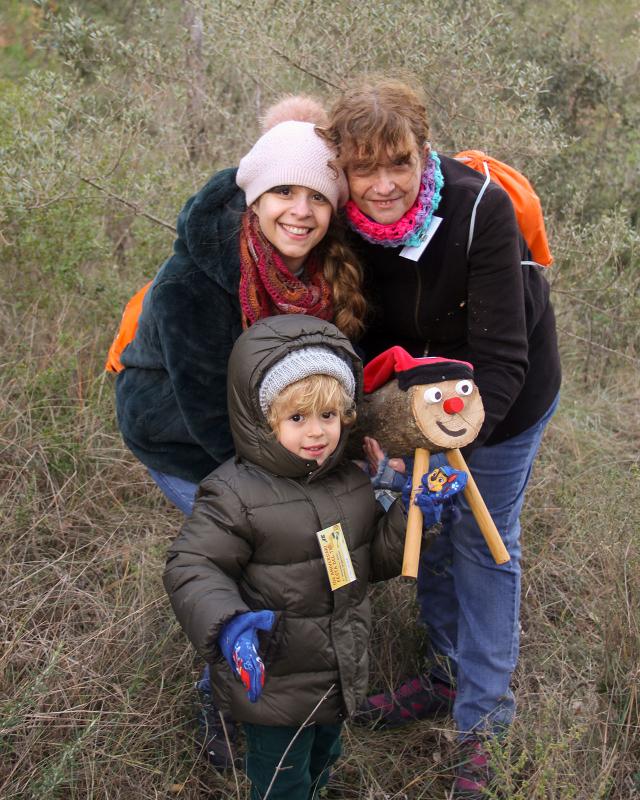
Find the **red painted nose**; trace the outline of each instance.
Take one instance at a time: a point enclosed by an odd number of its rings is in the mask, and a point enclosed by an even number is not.
[[[444,400],[443,407],[445,412],[451,415],[461,412],[464,408],[464,404],[463,400],[459,397],[452,397]]]

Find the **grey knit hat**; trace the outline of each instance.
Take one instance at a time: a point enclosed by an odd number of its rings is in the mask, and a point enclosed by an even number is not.
[[[316,133],[314,123],[290,120],[276,125],[261,136],[248,153],[241,159],[235,182],[245,191],[247,207],[266,191],[280,185],[295,185],[307,187],[323,194],[329,201],[335,211],[347,202],[348,188],[344,172],[338,167],[331,167],[328,162],[335,156],[329,147]]]
[[[266,373],[259,388],[259,404],[266,418],[270,407],[277,396],[288,386],[311,375],[322,374],[331,376],[338,380],[352,399],[355,395],[355,380],[353,372],[349,365],[329,348],[321,346],[311,346],[295,350],[287,355],[270,368]]]

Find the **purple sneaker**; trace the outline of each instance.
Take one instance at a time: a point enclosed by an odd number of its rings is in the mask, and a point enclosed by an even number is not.
[[[456,694],[452,687],[425,674],[408,679],[393,693],[385,693],[369,696],[361,705],[354,716],[353,722],[362,725],[372,725],[376,727],[398,727],[413,721],[446,714],[451,711]]]
[[[487,790],[493,778],[493,773],[490,766],[490,756],[483,741],[474,737],[461,742],[457,757],[457,762],[455,768],[455,777],[452,796],[454,800],[484,800],[488,797]]]

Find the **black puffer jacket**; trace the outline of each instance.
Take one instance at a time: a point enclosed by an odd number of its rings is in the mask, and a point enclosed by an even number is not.
[[[229,364],[229,416],[237,455],[202,481],[194,512],[171,547],[163,580],[179,622],[200,654],[213,665],[212,685],[217,704],[230,709],[235,719],[261,724],[299,726],[327,691],[331,690],[313,718],[320,723],[334,723],[351,714],[366,691],[368,674],[367,645],[370,632],[370,610],[366,583],[396,575],[400,572],[406,516],[401,503],[397,501],[385,516],[376,501],[367,475],[343,457],[346,434],[344,429],[337,449],[321,467],[286,450],[271,433],[257,404],[258,387],[266,370],[294,348],[321,344],[332,348],[353,364],[359,388],[362,368],[347,339],[330,323],[299,315],[285,315],[257,322],[236,343]],[[244,689],[221,656],[216,643],[223,625],[238,613],[269,608],[278,614],[275,629],[261,640],[267,675],[263,694],[256,704],[249,703]],[[358,580],[332,592],[315,532],[340,522]]]

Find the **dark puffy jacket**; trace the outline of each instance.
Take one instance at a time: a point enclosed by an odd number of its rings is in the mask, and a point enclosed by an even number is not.
[[[332,348],[352,363],[359,388],[361,384],[361,364],[347,340],[332,324],[301,315],[285,315],[256,322],[234,347],[229,364],[229,416],[237,454],[202,481],[193,514],[170,549],[163,580],[177,618],[196,649],[213,667],[212,685],[216,702],[239,720],[268,725],[296,726],[302,723],[327,691],[328,695],[313,718],[320,723],[335,723],[351,713],[367,688],[368,669],[367,646],[370,633],[370,610],[367,583],[400,573],[406,515],[398,500],[385,516],[376,501],[367,475],[344,457],[345,429],[335,452],[321,465],[301,458],[282,447],[270,431],[259,408],[256,394],[266,369],[294,348],[322,344]],[[221,656],[216,643],[223,625],[237,614],[258,609],[273,609],[278,617],[273,631],[260,640],[267,673],[263,694],[256,704],[249,703],[244,689]],[[358,580],[332,592],[315,532],[340,522]]]
[[[235,183],[236,169],[227,169],[214,175],[204,188],[187,202],[178,219],[178,236],[174,244],[174,253],[160,269],[146,295],[135,338],[124,350],[121,359],[125,369],[117,376],[116,391],[118,421],[125,443],[145,465],[196,483],[233,454],[226,404],[227,362],[234,342],[242,331],[238,292],[240,272],[239,251],[239,229],[245,205],[244,194]]]

